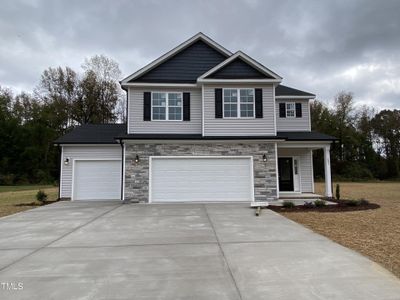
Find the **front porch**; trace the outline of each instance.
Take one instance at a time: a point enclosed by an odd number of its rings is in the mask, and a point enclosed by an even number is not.
[[[299,201],[303,202],[323,198],[332,198],[332,184],[331,177],[330,154],[330,141],[317,142],[291,141],[277,143],[277,167],[278,202],[284,200]],[[324,195],[315,194],[314,183],[313,160],[313,151],[318,149],[323,149],[324,153],[325,187],[325,191]]]

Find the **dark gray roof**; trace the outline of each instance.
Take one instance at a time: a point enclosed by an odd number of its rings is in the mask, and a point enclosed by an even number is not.
[[[244,61],[238,57],[220,69],[209,75],[207,78],[222,79],[263,79],[268,78],[270,79],[274,77],[264,74],[248,64],[248,63]]]
[[[301,131],[278,132],[276,136],[208,136],[204,137],[200,134],[126,134],[126,124],[88,124],[77,127],[54,142],[56,144],[116,144],[118,139],[163,140],[243,140],[258,139],[263,140],[280,139],[290,141],[333,141],[337,138],[328,135],[313,131],[309,132]]]
[[[200,134],[125,134],[116,137],[117,139],[150,140],[240,140],[261,139],[277,139],[277,136],[203,136]]]
[[[175,55],[138,78],[131,80],[130,82],[162,83],[196,83],[198,77],[217,65],[226,59],[228,56],[218,51],[203,41],[199,40],[176,54]]]
[[[53,143],[58,144],[113,144],[117,143],[115,137],[126,133],[126,124],[87,124],[75,128],[71,131],[58,139]]]
[[[280,85],[277,86],[275,90],[275,95],[278,96],[306,96],[315,97],[315,95],[314,94],[303,91],[286,86],[280,84]]]
[[[288,141],[334,141],[338,139],[335,137],[321,133],[314,131],[308,132],[310,131],[286,131],[284,132],[280,131],[282,132],[277,132],[277,136]]]

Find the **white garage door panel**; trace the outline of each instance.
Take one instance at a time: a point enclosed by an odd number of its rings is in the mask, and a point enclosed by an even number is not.
[[[88,161],[82,160],[77,160],[74,164],[74,181],[73,192],[74,196],[73,200],[116,200],[120,199],[120,194],[121,186],[120,182],[121,174],[121,161],[115,160],[92,160]]]
[[[252,167],[250,158],[223,158],[219,157],[211,158],[157,158],[152,158],[151,175],[151,195],[152,201],[160,202],[220,201],[252,201]]]

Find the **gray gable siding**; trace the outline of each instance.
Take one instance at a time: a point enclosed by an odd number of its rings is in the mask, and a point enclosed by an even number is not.
[[[248,84],[248,85],[243,84],[239,85],[229,86],[211,84],[204,86],[204,136],[264,136],[275,135],[274,111],[273,84],[258,85],[256,86]],[[262,88],[263,106],[263,118],[243,118],[233,119],[215,118],[215,88]]]
[[[161,83],[195,83],[198,77],[206,72],[226,59],[227,57],[202,41],[197,41],[158,66],[136,79],[129,81],[132,82]]]
[[[311,131],[310,114],[309,100],[299,99],[293,99],[287,98],[289,99],[282,99],[276,100],[276,115],[277,131]],[[279,103],[289,102],[300,103],[302,104],[302,118],[280,118],[279,113]]]
[[[239,58],[237,58],[225,66],[208,76],[206,78],[221,79],[258,79],[273,78],[269,76],[262,73]]]
[[[201,89],[195,88],[175,88],[155,87],[149,88],[137,87],[134,88],[130,87],[128,93],[128,119],[129,133],[132,134],[201,134],[202,130],[201,129]],[[143,98],[144,92],[157,92],[155,91],[166,92],[170,91],[173,92],[190,92],[190,121],[143,121]]]

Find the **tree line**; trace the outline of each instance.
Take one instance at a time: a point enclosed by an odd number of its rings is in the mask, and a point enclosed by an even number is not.
[[[64,134],[76,126],[89,123],[106,123],[123,122],[125,118],[125,96],[118,82],[121,76],[121,72],[118,65],[114,60],[102,55],[96,55],[84,61],[80,70],[76,71],[69,67],[49,68],[43,71],[39,83],[31,93],[23,92],[15,95],[10,89],[0,86],[0,185],[38,183],[50,183],[58,180],[59,164],[59,150],[53,143],[55,139]]]
[[[122,74],[118,65],[114,60],[102,55],[96,55],[84,61],[80,70],[74,70],[69,67],[49,68],[43,71],[39,83],[31,93],[23,92],[15,94],[9,89],[0,86],[0,185],[36,183],[49,183],[57,181],[59,169],[59,149],[53,145],[54,140],[76,126],[89,123],[112,123],[125,121],[126,98],[118,82]],[[331,161],[333,176],[342,179],[356,180],[371,179],[393,179],[399,177],[400,152],[400,110],[379,110],[366,106],[356,106],[351,93],[341,92],[335,97],[333,107],[322,101],[316,100],[311,103],[311,121],[313,130],[332,135],[340,139],[332,146]],[[323,152],[318,150],[314,154],[314,173],[316,178],[324,176]]]
[[[312,130],[318,131],[324,133],[337,137],[338,141],[333,145],[331,153],[331,164],[333,176],[339,179],[357,180],[370,179],[399,179],[400,150],[400,110],[384,110],[378,111],[372,107],[355,105],[352,93],[341,92],[336,96],[332,108],[322,101],[316,100],[311,103],[311,116]],[[314,173],[315,177],[323,177],[324,172],[323,157],[322,151],[316,151],[314,154]]]

